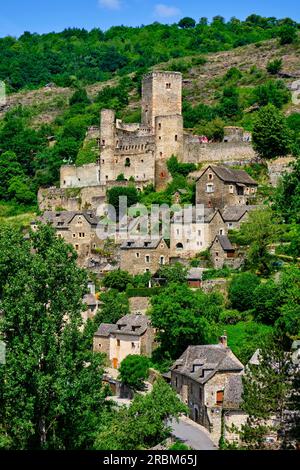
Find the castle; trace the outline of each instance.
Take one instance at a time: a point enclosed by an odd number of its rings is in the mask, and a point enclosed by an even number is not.
[[[164,187],[169,178],[166,162],[174,154],[181,161],[184,153],[182,106],[182,75],[178,72],[154,72],[144,75],[142,85],[142,123],[126,124],[116,118],[113,110],[104,109],[101,113],[100,136],[99,141],[100,155],[97,163],[79,167],[68,165],[61,167],[61,188],[106,185],[117,179],[118,175],[123,174],[126,179],[133,178],[137,184],[142,186],[152,183],[158,189]]]
[[[141,189],[148,184],[153,184],[157,190],[163,189],[170,180],[170,176],[167,169],[167,161],[172,155],[176,155],[179,161],[199,163],[205,161],[250,160],[255,156],[252,148],[247,139],[243,137],[243,128],[227,128],[223,143],[205,143],[197,136],[184,132],[183,128],[182,105],[182,74],[178,72],[154,72],[144,75],[142,83],[142,123],[127,124],[116,118],[114,110],[102,109],[100,129],[95,128],[89,129],[97,138],[99,145],[99,157],[97,162],[77,167],[73,165],[65,165],[61,167],[60,189],[72,188],[97,187],[106,188],[112,186],[118,177],[123,174],[126,180],[134,180],[137,187]]]

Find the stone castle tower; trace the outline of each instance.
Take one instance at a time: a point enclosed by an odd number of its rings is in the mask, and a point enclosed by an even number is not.
[[[177,72],[153,72],[144,76],[142,86],[142,124],[125,124],[118,120],[115,123],[115,113],[111,110],[102,110],[101,115],[100,147],[101,151],[100,160],[100,180],[102,184],[115,179],[122,173],[126,178],[133,176],[136,181],[150,181],[159,189],[164,187],[168,181],[169,177],[166,164],[168,159],[174,154],[181,160],[183,156],[183,130],[182,107],[182,74]]]
[[[151,183],[159,190],[165,187],[170,178],[167,168],[167,161],[172,155],[176,155],[179,160],[183,160],[183,151],[184,145],[183,136],[182,99],[182,75],[178,72],[155,72],[144,75],[142,85],[142,123],[127,124],[117,119],[113,110],[105,109],[101,111],[100,136],[99,135],[100,152],[99,161],[95,164],[91,164],[78,167],[68,165],[61,167],[61,187],[76,187],[112,185],[120,175],[124,175],[125,180],[134,179],[137,187],[141,188]]]
[[[155,139],[155,185],[157,189],[163,188],[169,179],[169,175],[167,169],[167,161],[172,155],[176,155],[180,161],[183,159],[183,129],[182,106],[182,75],[178,72],[154,72],[144,76],[142,87],[142,123],[152,128]]]

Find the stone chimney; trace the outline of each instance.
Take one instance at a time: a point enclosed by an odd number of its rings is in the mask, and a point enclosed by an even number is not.
[[[219,337],[219,344],[225,347],[227,347],[227,335],[225,330],[223,334],[223,335]]]

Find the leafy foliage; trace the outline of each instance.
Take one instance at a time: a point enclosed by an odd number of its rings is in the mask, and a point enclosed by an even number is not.
[[[277,110],[273,104],[269,104],[262,108],[258,113],[254,123],[252,139],[254,148],[262,158],[270,159],[279,156],[284,156],[289,154],[291,142],[289,129],[288,129],[285,117]]]
[[[130,284],[132,284],[133,280],[132,276],[126,271],[124,271],[119,269],[110,272],[106,275],[103,281],[103,285],[108,288],[115,289],[120,292],[125,291],[127,286]]]
[[[229,286],[228,295],[229,293],[229,298],[232,308],[236,309],[240,311],[245,311],[251,309],[253,304],[253,290],[259,285],[260,281],[258,277],[254,274],[245,272],[238,275],[234,276]]]
[[[187,408],[178,398],[170,386],[165,383],[163,379],[158,379],[154,384],[151,393],[145,395],[137,394],[129,408],[123,407],[113,416],[109,415],[107,420],[107,424],[103,426],[96,439],[94,447],[98,450],[138,450],[149,449],[162,442],[170,436],[170,429],[166,423],[168,419],[177,418],[179,414],[188,412]]]
[[[4,317],[0,325],[0,335],[6,340],[6,364],[0,367],[1,424],[8,441],[5,445],[13,449],[85,449],[91,446],[103,412],[109,408],[101,384],[103,360],[101,355],[91,353],[92,337],[89,321],[83,328],[81,313],[83,308],[82,299],[86,284],[86,275],[76,264],[76,255],[70,246],[60,239],[56,238],[53,230],[45,225],[27,241],[15,231],[2,230],[0,237],[0,287],[1,307]],[[10,249],[14,240],[14,250]]]
[[[109,289],[111,290],[101,293],[100,298],[101,306],[100,304],[100,309],[97,313],[95,319],[95,323],[98,327],[102,323],[110,323],[114,324],[122,317],[130,313],[129,307],[129,303],[128,298],[126,294],[115,289]]]
[[[149,372],[149,360],[147,357],[139,355],[128,355],[121,363],[119,370],[119,376],[121,381],[135,391],[139,390],[143,390],[144,386],[144,381],[148,378]]]
[[[263,437],[271,430],[283,433],[287,425],[286,412],[290,395],[292,393],[291,382],[291,378],[294,368],[293,363],[278,341],[274,340],[259,350],[259,365],[248,365],[246,374],[243,378],[243,400],[242,407],[249,416],[246,424],[242,426],[241,437],[246,447],[250,449],[261,449],[267,446]],[[270,420],[274,420],[276,418],[274,425],[270,424]]]
[[[223,298],[219,293],[205,294],[201,291],[191,291],[187,285],[174,283],[163,289],[161,293],[151,298],[151,319],[153,327],[158,330],[157,338],[160,344],[159,350],[155,353],[161,357],[169,356],[174,359],[179,357],[182,353],[189,345],[198,344],[206,344],[213,340],[215,332],[214,322],[218,321],[222,308]]]

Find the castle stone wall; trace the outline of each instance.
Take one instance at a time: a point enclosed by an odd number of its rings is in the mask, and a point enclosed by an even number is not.
[[[251,161],[256,158],[256,154],[250,144],[245,142],[233,142],[211,143],[206,144],[196,143],[190,143],[186,142],[184,146],[184,161],[189,163],[214,162],[239,161],[245,161],[243,162]]]
[[[85,186],[98,186],[100,182],[99,175],[99,165],[93,163],[80,166],[72,165],[65,165],[61,167],[60,174],[60,188],[79,188]]]

